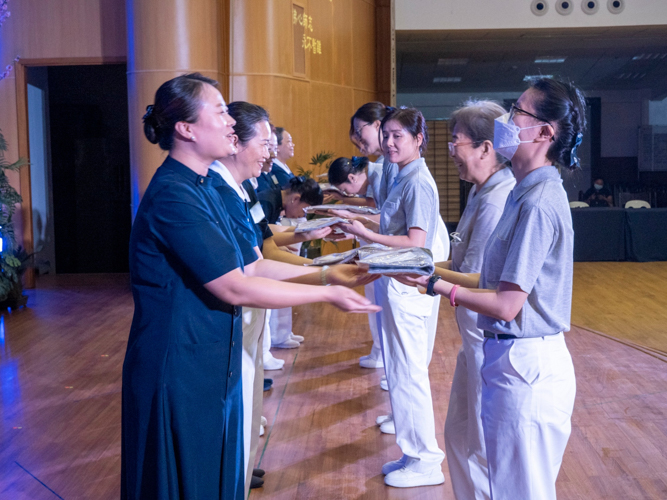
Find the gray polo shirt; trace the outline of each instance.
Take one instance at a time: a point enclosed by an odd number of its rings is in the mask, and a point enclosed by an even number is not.
[[[478,192],[477,186],[473,186],[468,197],[468,201],[457,227],[456,237],[451,238],[451,260],[453,271],[467,273],[477,273],[481,271],[485,246],[491,234],[495,228],[503,212],[509,192],[514,188],[516,181],[510,168],[502,168],[491,176],[484,184]]]
[[[500,281],[517,284],[529,296],[514,321],[506,322],[479,313],[477,327],[495,333],[508,334],[524,338],[556,334],[570,329],[573,265],[573,233],[570,208],[560,175],[554,166],[544,166],[531,172],[510,192],[502,215],[486,246],[479,287],[486,289],[497,289]]]
[[[389,184],[386,163],[382,181],[387,190],[387,197],[382,205],[380,223],[380,233],[387,235],[407,235],[409,228],[416,227],[423,230],[427,233],[425,247],[432,250],[434,239],[438,236],[439,206],[439,196],[435,182],[423,158],[419,158],[408,164],[396,173],[393,183]]]
[[[374,199],[379,209],[387,198],[389,191],[393,185],[395,178],[398,173],[398,168],[397,164],[391,163],[383,157],[378,157],[377,164],[381,159],[383,165],[378,196]]]

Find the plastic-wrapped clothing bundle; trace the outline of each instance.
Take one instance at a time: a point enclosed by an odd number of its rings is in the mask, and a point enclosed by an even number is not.
[[[322,256],[313,259],[312,263],[306,265],[316,266],[320,266],[338,264],[343,264],[351,262],[356,258],[358,249],[353,249],[348,251],[339,253],[335,253]]]
[[[323,218],[313,219],[303,222],[299,223],[296,227],[294,231],[295,233],[299,233],[311,231],[319,229],[341,223],[349,223],[349,220],[338,217],[331,217],[329,218]]]
[[[383,274],[387,275],[396,274],[404,274],[433,275],[435,268],[431,251],[425,248],[417,247],[394,249],[373,252],[363,257],[357,262],[358,266],[365,270],[370,274]]]
[[[324,211],[337,210],[345,210],[355,214],[364,215],[375,215],[380,213],[380,210],[376,208],[367,206],[360,206],[340,204],[330,204],[326,205],[322,205],[310,206],[304,208],[305,213],[309,213],[318,211],[320,212]]]

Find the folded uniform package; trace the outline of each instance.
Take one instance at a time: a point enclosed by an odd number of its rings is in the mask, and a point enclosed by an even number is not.
[[[310,206],[303,208],[306,213],[327,211],[334,210],[345,210],[355,214],[364,215],[375,215],[380,213],[380,210],[376,208],[367,206],[361,206],[338,204],[329,204],[325,205]]]
[[[339,217],[332,217],[328,218],[321,218],[308,220],[308,221],[299,223],[296,227],[294,231],[295,233],[299,233],[311,231],[323,228],[340,223],[349,223],[348,219],[344,219]]]
[[[359,248],[357,265],[371,274],[383,274],[387,275],[396,274],[404,274],[433,275],[435,268],[431,251],[425,248],[418,247],[402,248],[394,248],[387,250],[380,250],[374,249],[362,256],[361,250],[367,249],[371,245]]]
[[[339,253],[335,253],[318,257],[313,259],[312,263],[306,265],[319,266],[338,264],[342,264],[352,262],[356,258],[358,249],[353,249],[348,251]]]

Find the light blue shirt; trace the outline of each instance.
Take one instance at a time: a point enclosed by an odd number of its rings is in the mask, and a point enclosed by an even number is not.
[[[387,188],[387,197],[382,205],[380,221],[380,233],[387,235],[407,235],[410,228],[419,228],[427,233],[425,247],[431,250],[433,249],[434,240],[438,235],[438,226],[440,218],[439,209],[439,197],[436,184],[423,158],[420,158],[409,163],[396,174],[392,184],[387,183],[391,172],[387,170],[387,163],[383,172],[382,184]]]
[[[485,247],[502,214],[509,192],[514,188],[516,181],[510,168],[502,168],[491,176],[484,184],[478,192],[477,186],[473,186],[469,194],[466,207],[457,226],[457,232],[453,237],[451,243],[451,258],[453,271],[465,273],[477,273],[481,271]]]
[[[538,337],[570,330],[573,265],[573,233],[571,215],[566,194],[558,170],[552,166],[545,166],[532,171],[510,192],[502,215],[486,246],[479,287],[486,289],[496,289],[501,281],[517,284],[528,296],[521,310],[514,320],[507,322],[479,314],[477,324],[478,328],[501,334],[510,334],[520,338]]]

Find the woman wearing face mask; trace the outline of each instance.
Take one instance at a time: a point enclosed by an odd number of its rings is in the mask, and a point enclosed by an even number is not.
[[[277,179],[281,188],[287,185],[290,180],[295,177],[286,162],[294,156],[294,145],[291,134],[282,127],[276,127],[277,142],[276,157],[274,160],[271,172]]]
[[[573,168],[580,166],[575,150],[581,143],[585,126],[585,101],[581,92],[573,85],[546,78],[534,81],[508,113],[495,121],[494,148],[511,161],[517,184],[510,194],[499,222],[486,247],[481,273],[467,275],[441,269],[431,280],[412,280],[428,287],[428,291],[448,297],[452,305],[459,305],[479,313],[478,327],[484,330],[484,364],[482,370],[482,417],[488,462],[491,499],[556,499],[555,484],[571,429],[571,420],[576,387],[573,365],[562,333],[570,329],[573,259],[573,233],[569,205],[556,165]]]
[[[291,266],[265,265],[250,247],[235,238],[208,170],[215,159],[232,154],[233,119],[228,115],[226,105],[214,81],[196,73],[177,77],[161,85],[143,120],[146,138],[170,153],[147,187],[137,212],[130,239],[130,270],[135,309],[123,369],[121,499],[168,499],[172,497],[243,500],[241,369],[242,332],[239,306],[260,307],[281,307],[327,300],[346,310],[365,312],[375,309],[362,297],[344,287],[316,287],[276,281],[293,277]]]
[[[494,120],[506,112],[502,107],[492,101],[477,101],[467,103],[453,113],[449,121],[453,142],[449,143],[449,153],[458,169],[461,179],[474,184],[470,192],[465,209],[453,237],[451,261],[437,264],[443,268],[462,273],[479,273],[482,266],[484,248],[502,213],[508,195],[516,182],[510,169],[505,167],[504,159],[493,150]],[[457,307],[456,318],[463,345],[458,354],[451,390],[445,426],[445,446],[452,485],[456,498],[460,500],[483,500],[489,498],[488,470],[481,418],[481,399],[482,381],[480,375],[483,359],[484,332],[477,327],[478,314],[464,307]]]
[[[376,300],[383,308],[381,327],[384,359],[397,443],[403,454],[401,458],[384,465],[385,483],[396,488],[442,484],[445,480],[441,467],[444,455],[436,440],[433,408],[428,371],[437,323],[439,301],[437,297],[429,297],[389,277],[383,277],[375,283]],[[439,222],[439,199],[437,187],[422,156],[428,140],[427,128],[423,115],[415,108],[404,108],[388,113],[381,123],[383,150],[386,160],[397,165],[399,171],[391,184],[383,177],[387,197],[382,204],[379,232],[370,231],[358,220],[340,226],[346,231],[364,240],[395,247],[424,247],[432,250],[435,260],[444,260],[445,255],[438,232]]]

